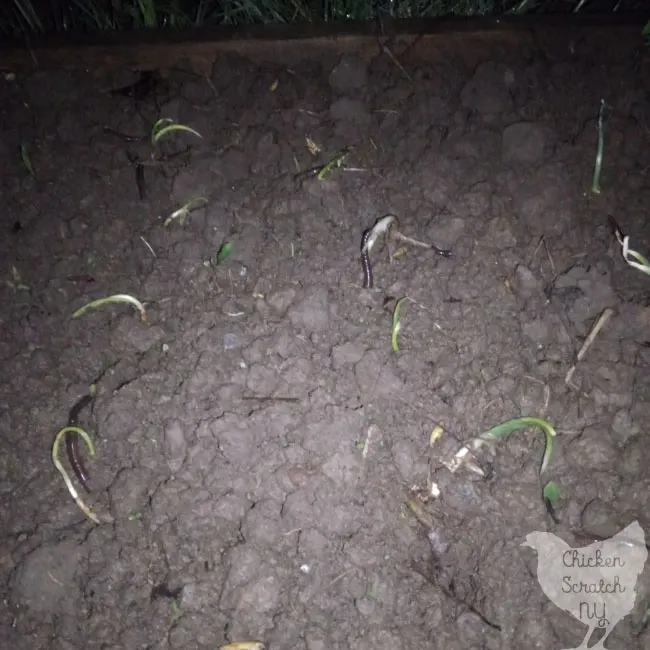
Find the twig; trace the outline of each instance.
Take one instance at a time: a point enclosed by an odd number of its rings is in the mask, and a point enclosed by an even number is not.
[[[386,44],[382,44],[382,48],[383,50],[395,64],[400,70],[407,79],[413,84],[413,79],[408,73],[391,50]]]
[[[581,361],[599,333],[609,319],[614,313],[613,308],[606,308],[601,314],[595,323],[580,349],[576,357],[576,363],[573,364],[567,373],[565,380],[565,384],[569,384],[575,372],[577,363]]]

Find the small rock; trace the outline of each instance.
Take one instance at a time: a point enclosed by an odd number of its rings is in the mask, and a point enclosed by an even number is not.
[[[332,90],[340,94],[347,94],[358,90],[364,87],[367,82],[367,68],[366,64],[360,57],[352,55],[343,55],[339,62],[330,74],[329,80]]]

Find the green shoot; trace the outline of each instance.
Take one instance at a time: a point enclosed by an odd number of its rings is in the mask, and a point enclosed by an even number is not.
[[[334,168],[339,168],[347,156],[349,152],[346,148],[336,154],[329,162],[322,166],[320,170],[317,174],[318,180],[324,180],[328,173]]]
[[[203,136],[195,130],[188,126],[176,123],[171,118],[161,118],[154,123],[151,133],[151,138],[152,144],[156,145],[162,137],[174,131],[182,131],[191,133],[202,139]]]
[[[405,298],[400,298],[396,303],[393,312],[392,325],[391,342],[392,350],[397,353],[399,350],[397,339],[397,336],[401,328],[401,324],[399,320],[399,317],[401,309],[401,305]]]
[[[218,265],[224,262],[228,258],[231,253],[233,245],[232,242],[223,242],[216,255],[215,265]]]
[[[94,447],[92,441],[86,432],[81,428],[68,426],[61,429],[56,436],[52,448],[52,459],[53,463],[61,475],[70,494],[84,514],[90,519],[97,524],[101,523],[97,516],[83,501],[77,492],[68,474],[61,464],[58,455],[59,447],[61,439],[66,433],[71,432],[75,433],[81,436],[88,447],[90,455],[94,457]]]
[[[33,165],[32,165],[27,146],[23,143],[20,148],[21,152],[21,159],[26,169],[31,176],[35,178],[36,176]]]
[[[172,620],[176,621],[177,619],[181,617],[182,613],[177,601],[175,599],[171,601]]]
[[[553,439],[556,435],[555,429],[549,422],[540,418],[532,417],[522,417],[509,420],[494,427],[479,436],[478,440],[490,441],[505,437],[514,431],[532,426],[540,427],[544,432],[546,440],[545,449],[540,469],[540,474],[546,470],[551,456],[553,444]]]
[[[600,194],[600,176],[602,167],[602,163],[604,142],[604,113],[606,105],[604,99],[601,99],[601,103],[598,120],[598,137],[597,152],[595,164],[591,191],[596,194]]]
[[[208,202],[207,198],[201,196],[199,197],[194,197],[181,207],[170,214],[164,222],[162,227],[167,227],[173,220],[178,219],[180,224],[184,225],[189,216],[192,211],[200,207],[204,207]]]
[[[128,303],[137,308],[140,313],[142,322],[147,322],[147,317],[145,309],[141,302],[135,298],[127,294],[116,294],[111,296],[95,300],[81,307],[72,314],[72,318],[76,318],[84,314],[90,310],[104,305],[110,303]]]
[[[551,480],[544,485],[542,494],[544,501],[554,508],[557,504],[559,500],[559,487],[555,482]]]

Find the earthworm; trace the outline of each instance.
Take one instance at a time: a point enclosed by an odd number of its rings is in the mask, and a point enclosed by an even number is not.
[[[373,286],[373,273],[369,255],[369,251],[368,242],[374,229],[370,228],[365,230],[362,236],[361,247],[361,261],[364,277],[363,289],[371,289]]]
[[[69,462],[73,470],[79,481],[86,491],[90,492],[88,485],[88,474],[82,462],[79,449],[79,435],[71,430],[66,433],[66,449]],[[67,427],[76,427],[80,412],[94,399],[93,395],[87,394],[78,401],[71,409],[69,414]]]

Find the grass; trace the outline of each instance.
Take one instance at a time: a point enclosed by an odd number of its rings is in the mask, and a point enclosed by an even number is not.
[[[644,6],[642,0],[368,0],[78,0],[54,0],[44,3],[33,0],[4,0],[0,5],[0,33],[15,38],[46,33],[108,31],[169,28],[175,29],[220,25],[235,26],[257,24],[363,20],[390,17],[397,19],[420,18],[433,18],[445,16],[484,16],[519,15],[535,13],[576,13],[642,10]]]

